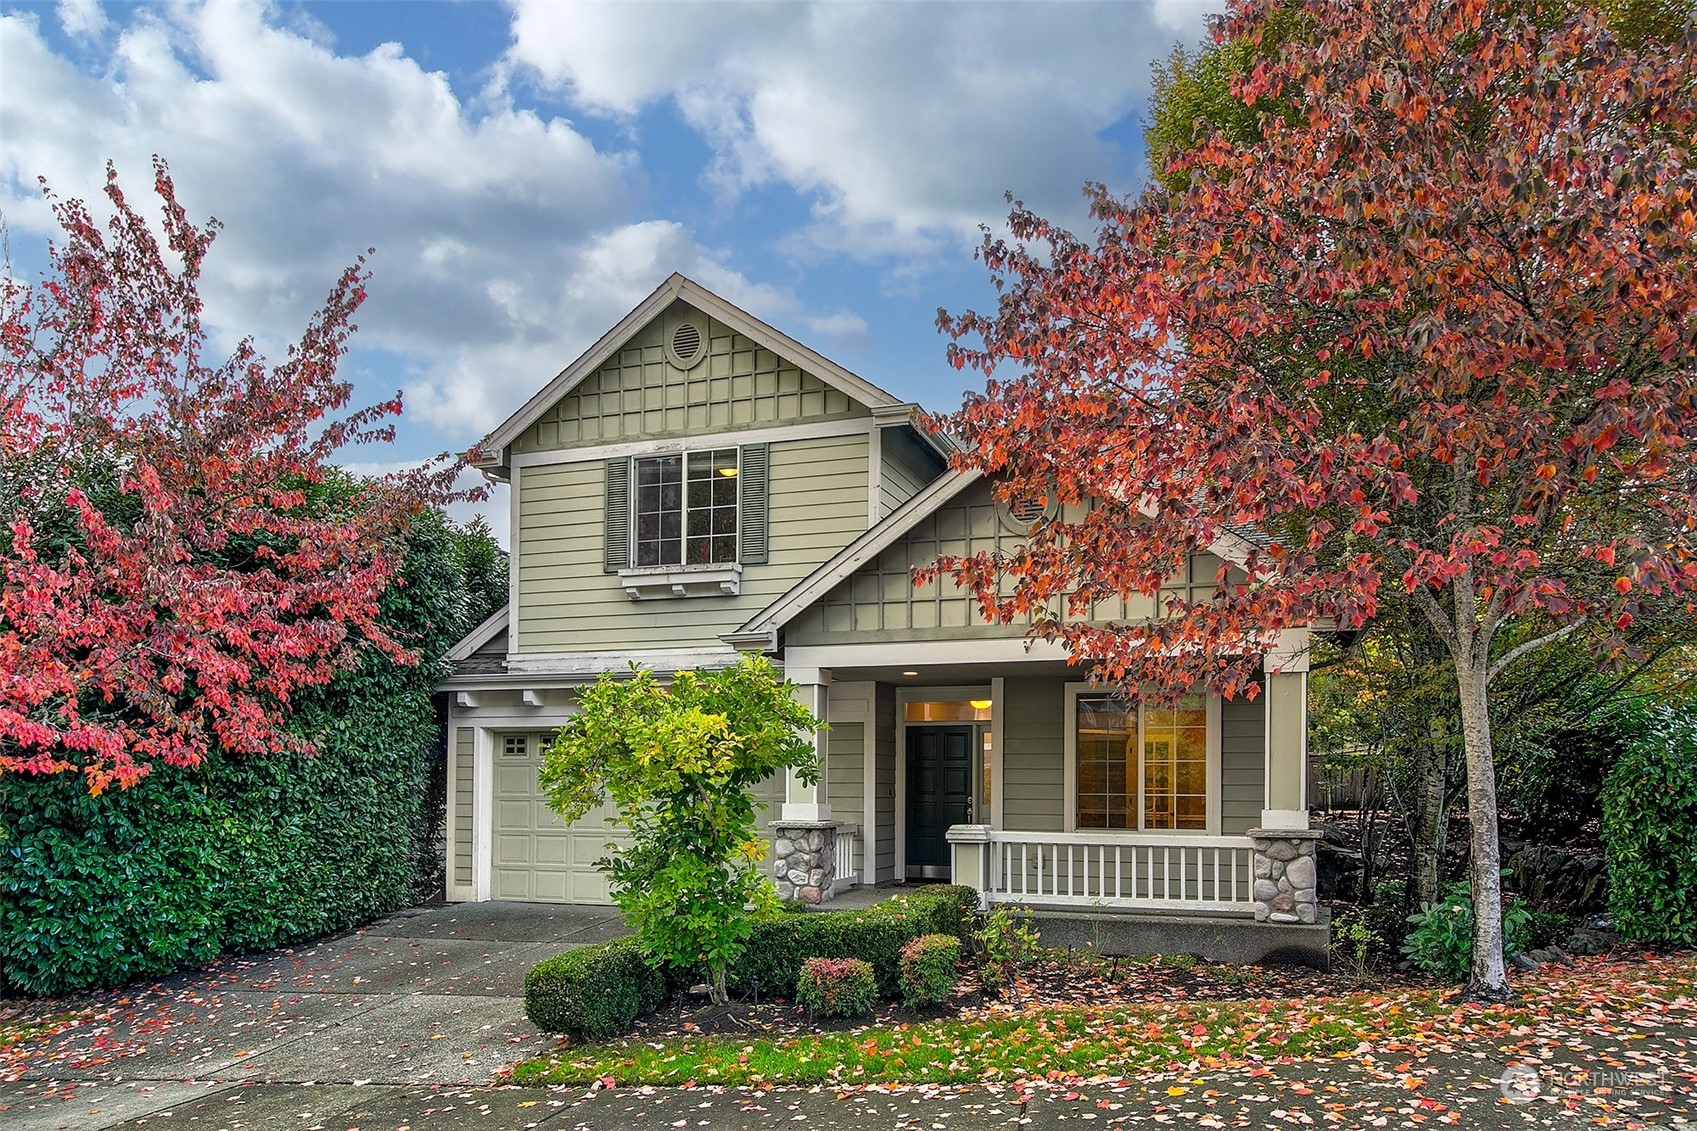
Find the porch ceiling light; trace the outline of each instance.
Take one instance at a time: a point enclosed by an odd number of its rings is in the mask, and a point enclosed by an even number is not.
[[[904,670],[901,674],[906,677],[916,677],[919,673],[915,670]]]
[[[978,710],[989,709],[992,705],[991,699],[974,699],[969,701],[970,706]]]

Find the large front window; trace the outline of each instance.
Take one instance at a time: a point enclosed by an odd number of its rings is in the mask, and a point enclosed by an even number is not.
[[[1143,706],[1106,694],[1080,694],[1076,700],[1075,725],[1076,789],[1075,826],[1080,829],[1206,830],[1208,774],[1207,703],[1203,694],[1185,696],[1176,707]]]
[[[635,565],[640,566],[696,565],[731,563],[737,560],[738,451],[734,448],[636,459],[635,464]]]

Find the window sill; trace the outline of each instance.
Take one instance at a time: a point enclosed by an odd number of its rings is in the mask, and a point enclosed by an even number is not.
[[[700,597],[735,596],[740,593],[741,564],[730,563],[698,566],[673,566],[632,568],[619,571],[618,576],[628,598],[635,601]]]

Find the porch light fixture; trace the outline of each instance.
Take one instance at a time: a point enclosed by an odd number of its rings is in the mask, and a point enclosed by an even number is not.
[[[974,699],[969,701],[970,706],[977,710],[984,710],[992,707],[992,701],[989,699]]]
[[[901,673],[904,677],[916,677],[919,673],[915,670],[906,670]]]

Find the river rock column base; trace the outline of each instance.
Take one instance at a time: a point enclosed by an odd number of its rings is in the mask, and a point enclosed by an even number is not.
[[[1253,842],[1253,909],[1255,920],[1286,924],[1314,924],[1318,914],[1316,852],[1321,833],[1317,830],[1256,829],[1248,830]]]
[[[815,905],[829,902],[834,898],[837,825],[832,822],[808,822],[792,821],[773,824],[773,848],[774,878],[781,899]]]

